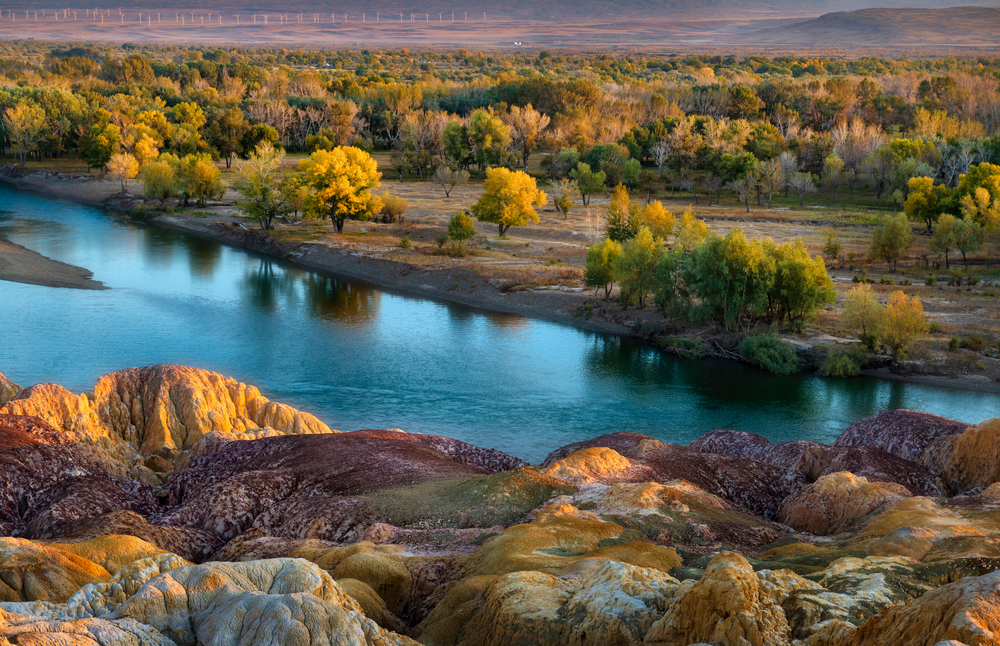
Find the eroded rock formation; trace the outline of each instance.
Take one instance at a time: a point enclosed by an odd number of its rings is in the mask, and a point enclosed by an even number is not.
[[[613,433],[557,449],[539,466],[455,439],[387,430],[335,433],[315,418],[263,397],[255,388],[207,371],[171,366],[118,371],[102,378],[91,393],[75,394],[50,383],[21,389],[0,376],[0,644],[69,646],[237,644],[241,643],[464,646],[685,646],[696,643],[765,646],[1000,644],[1000,419],[971,425],[911,411],[885,412],[852,425],[833,446],[801,441],[772,444],[758,434],[715,430],[685,448],[633,433]]]

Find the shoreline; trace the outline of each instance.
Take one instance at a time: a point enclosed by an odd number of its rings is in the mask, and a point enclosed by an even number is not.
[[[619,320],[591,320],[574,314],[586,303],[593,302],[589,292],[568,292],[560,290],[529,290],[504,293],[469,268],[425,269],[394,261],[341,250],[319,243],[304,243],[286,246],[261,236],[257,230],[228,224],[194,219],[185,215],[163,214],[146,219],[147,224],[178,230],[247,252],[254,253],[310,271],[365,283],[404,297],[419,298],[471,308],[486,314],[521,317],[569,326],[585,332],[604,334],[643,340],[632,326],[633,321],[622,312]],[[39,193],[111,211],[126,209],[131,205],[113,198],[121,193],[113,182],[92,176],[78,176],[49,171],[26,171],[23,176],[13,177],[7,174],[17,166],[0,166],[0,181],[16,189]],[[933,374],[898,374],[885,369],[862,371],[863,377],[877,379],[985,392],[1000,392],[1000,385],[960,376]],[[142,198],[135,196],[134,203],[143,202]]]
[[[0,234],[0,280],[17,283],[57,288],[92,290],[105,290],[109,288],[102,283],[92,279],[93,273],[88,269],[59,261],[12,242]]]
[[[229,246],[256,253],[312,271],[363,282],[403,296],[422,298],[473,308],[487,313],[522,317],[571,326],[589,332],[639,338],[638,334],[625,324],[589,320],[572,315],[572,311],[590,300],[589,292],[569,293],[556,290],[540,290],[503,293],[470,269],[421,269],[399,262],[343,252],[322,244],[304,243],[287,249],[279,247],[283,254],[248,246],[240,239],[258,235],[256,230],[246,231],[218,223],[208,224],[194,223],[187,217],[165,214],[147,219],[149,224],[176,229]],[[225,235],[229,227],[235,235]]]

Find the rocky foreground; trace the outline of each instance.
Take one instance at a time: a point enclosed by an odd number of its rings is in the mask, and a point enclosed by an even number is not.
[[[263,397],[257,389],[213,373],[173,365],[117,371],[100,379],[91,393],[74,394],[52,383],[22,389],[0,375],[0,536],[0,645],[233,645],[240,644],[490,646],[678,645],[713,643],[727,645],[1000,645],[1000,419],[973,426],[911,410],[882,413],[852,424],[832,446],[803,441],[772,445],[759,435],[715,430],[688,446],[674,446],[634,433],[614,433],[554,450],[540,466],[448,438],[383,430],[339,433],[312,416]]]

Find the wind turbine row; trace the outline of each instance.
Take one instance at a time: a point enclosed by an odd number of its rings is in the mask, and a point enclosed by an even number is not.
[[[277,16],[280,25],[309,23],[304,17],[304,13],[292,14],[291,21],[288,13],[225,14],[233,18],[224,24],[223,13],[214,11],[202,13],[190,12],[175,12],[175,23],[184,26],[202,26],[206,24],[206,14],[209,27],[216,23],[212,19],[213,13],[217,15],[218,25],[231,24],[238,26],[245,24],[257,25],[259,16],[263,25],[268,25],[269,16]],[[23,10],[25,21],[38,22],[40,13],[42,20],[50,19],[56,21],[60,19],[60,11],[64,20],[80,21],[80,13],[84,13],[83,20],[104,23],[106,18],[119,17],[119,25],[126,22],[126,13],[119,7],[116,13],[109,9],[86,9],[82,12],[71,9],[53,9]],[[156,15],[158,24],[162,22],[162,12],[136,12],[136,22],[152,26],[152,16]],[[6,16],[14,23],[22,9],[0,9],[0,21]],[[410,22],[430,22],[431,13],[411,13],[409,14]],[[325,24],[325,14],[313,13],[311,24]],[[367,13],[361,13],[359,22],[355,14],[353,22],[367,23]],[[352,22],[350,14],[343,13],[341,23]],[[337,14],[331,12],[329,24],[337,24]],[[374,12],[377,23],[381,23],[381,15],[385,12]],[[445,12],[438,12],[439,23],[444,23]],[[456,22],[456,14],[453,10],[450,14],[450,22]],[[248,17],[252,22],[240,23],[240,16]],[[404,23],[404,12],[399,12],[399,22]],[[469,15],[466,10],[463,21],[469,21]],[[487,12],[482,12],[483,21],[487,21]],[[417,20],[421,16],[425,17],[424,21]]]

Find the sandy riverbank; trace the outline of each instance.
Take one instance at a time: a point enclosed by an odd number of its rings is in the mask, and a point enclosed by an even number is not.
[[[100,290],[106,288],[101,282],[92,280],[92,272],[84,268],[56,261],[24,247],[13,243],[0,235],[0,280],[53,287]]]

